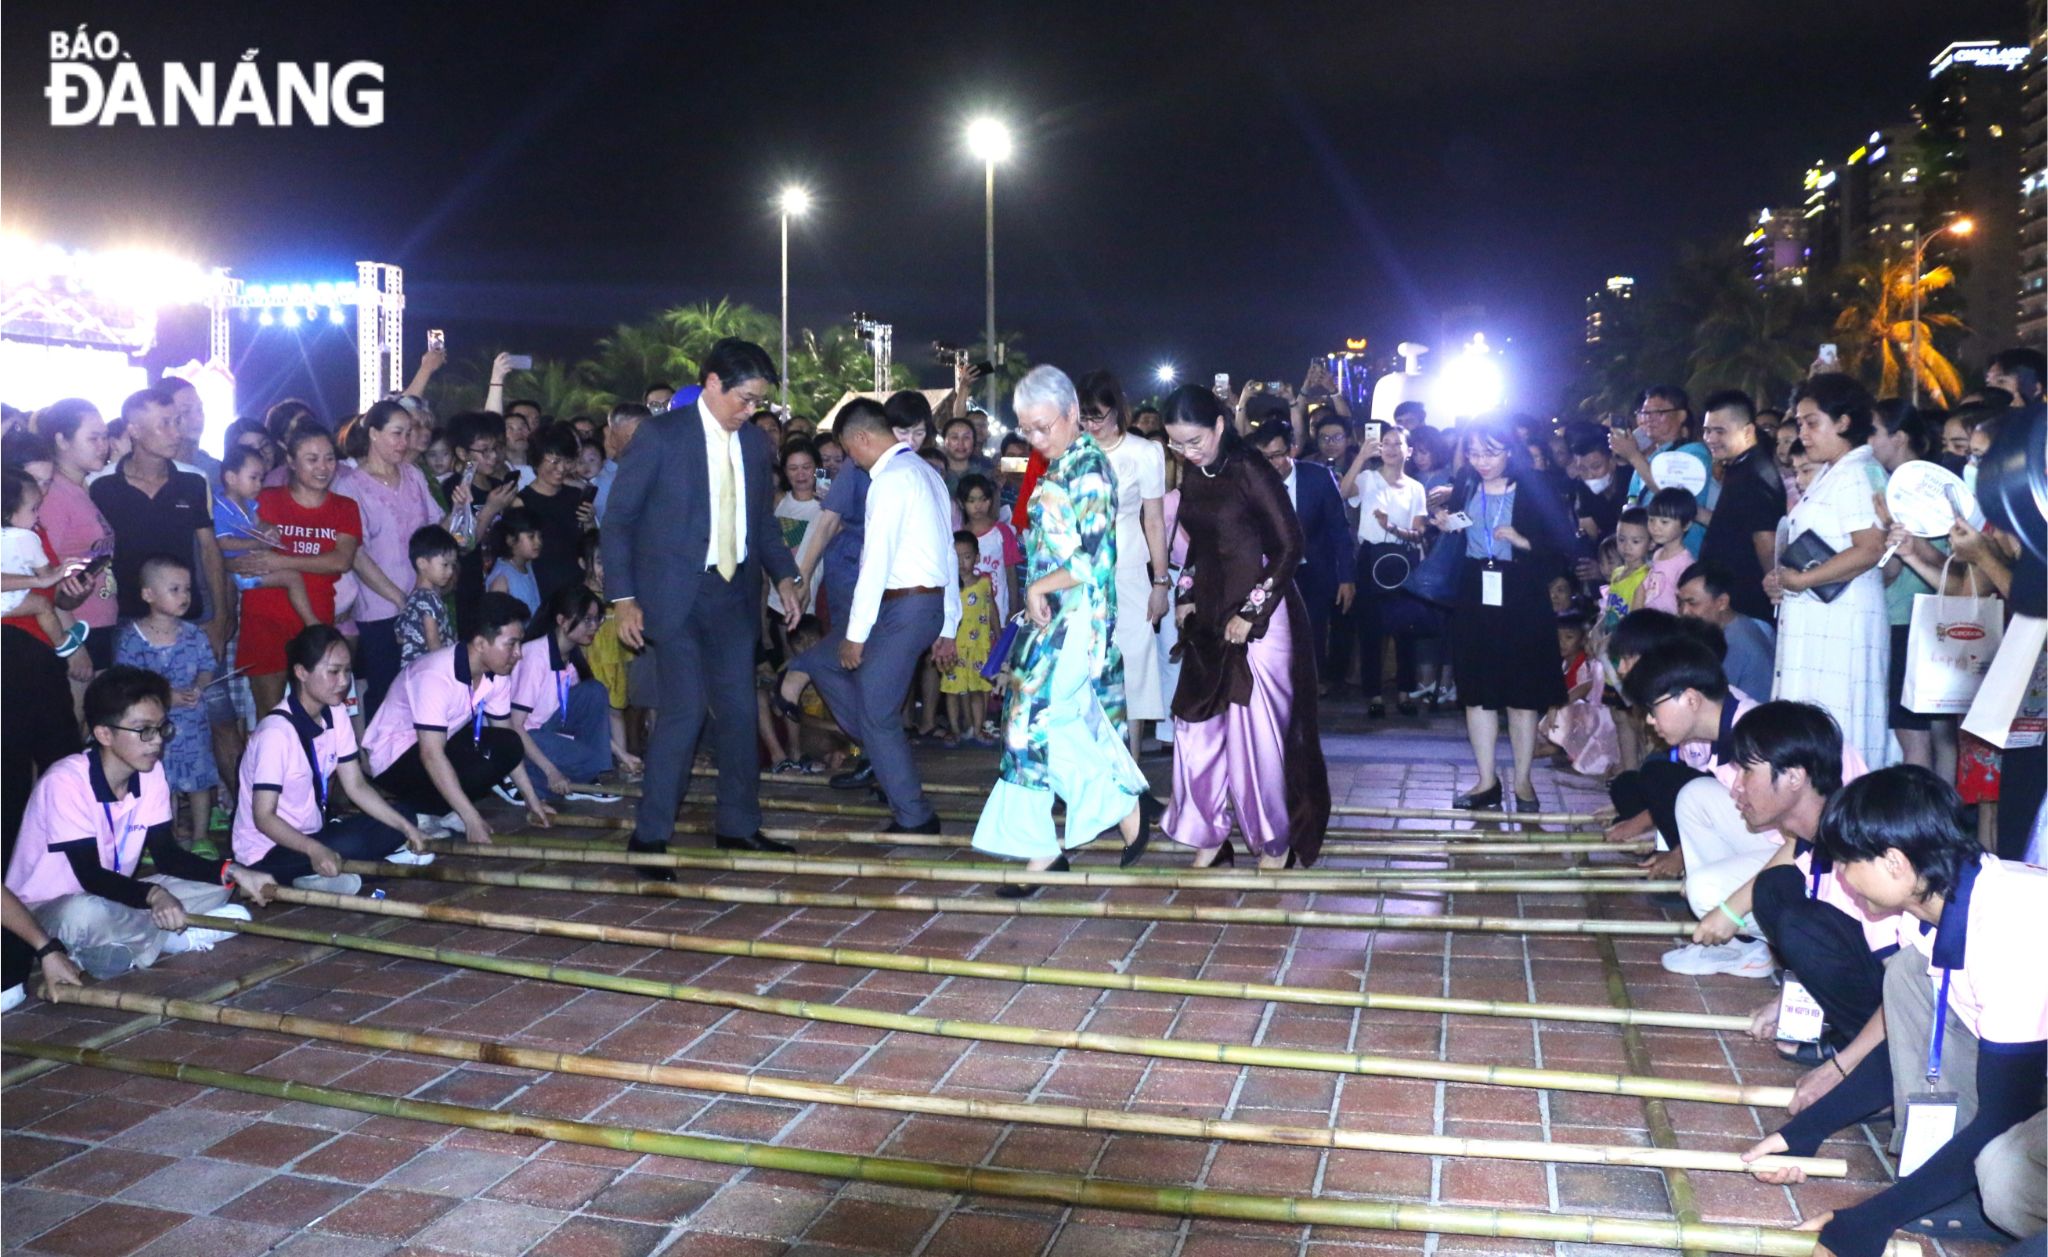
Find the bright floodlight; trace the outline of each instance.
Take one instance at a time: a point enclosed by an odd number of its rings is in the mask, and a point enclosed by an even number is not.
[[[1163,386],[1171,386],[1177,381],[1177,370],[1172,364],[1161,364],[1155,368],[1154,376],[1157,383]]]
[[[778,200],[779,209],[783,214],[794,217],[803,215],[810,208],[811,198],[807,190],[801,186],[791,185],[781,191]]]
[[[1451,416],[1459,418],[1475,417],[1497,408],[1504,395],[1504,380],[1497,360],[1488,350],[1483,339],[1476,337],[1458,356],[1444,363],[1439,386],[1443,402]]]
[[[971,122],[967,128],[966,137],[970,152],[977,158],[987,163],[995,163],[1008,159],[1012,152],[1012,140],[1008,128],[996,119],[984,117]]]
[[[1973,218],[1964,217],[1956,220],[1948,225],[1947,230],[1951,233],[1958,236],[1968,236],[1974,231],[1975,225]]]

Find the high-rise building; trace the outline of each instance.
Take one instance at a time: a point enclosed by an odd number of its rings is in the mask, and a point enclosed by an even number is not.
[[[1613,276],[1606,280],[1604,286],[1586,297],[1585,342],[1588,347],[1600,346],[1604,337],[1611,337],[1618,329],[1618,325],[1628,319],[1633,309],[1635,280],[1627,276]]]
[[[2032,0],[2028,7],[2032,42],[2021,84],[2021,162],[2020,199],[2017,213],[2019,261],[2019,299],[2016,343],[2039,348],[2048,347],[2048,0]]]
[[[1804,198],[1800,212],[1809,250],[1808,261],[1813,272],[1822,275],[1830,273],[1854,252],[1846,247],[1848,232],[1845,222],[1844,201],[1845,186],[1839,169],[1824,162],[1815,162],[1806,172],[1803,181]]]
[[[1808,243],[1806,219],[1801,209],[1775,209],[1765,208],[1750,215],[1751,228],[1743,243],[1751,256],[1753,278],[1759,286],[1785,285],[1800,286],[1806,282],[1810,250]]]
[[[1892,160],[1903,165],[1902,155],[1910,150],[1912,163],[1896,173],[1918,188],[1918,210],[1913,230],[1921,237],[1961,218],[1971,220],[1970,235],[1940,234],[1927,242],[1926,265],[1948,265],[1956,276],[1957,307],[1968,329],[1957,348],[1960,361],[1976,367],[2013,342],[2020,267],[2021,138],[2024,126],[2020,99],[2030,48],[1987,41],[1954,42],[1932,61],[1927,89],[1913,111],[1917,128],[1913,146],[1897,145]]]
[[[1871,132],[1867,140],[1848,155],[1845,166],[1853,227],[1861,236],[1848,244],[1853,257],[1882,267],[1901,259],[1912,247],[1924,205],[1922,175],[1916,155],[1917,128],[1897,125]]]

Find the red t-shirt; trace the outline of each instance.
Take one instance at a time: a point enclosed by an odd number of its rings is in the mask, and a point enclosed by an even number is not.
[[[277,526],[286,554],[313,557],[334,551],[339,535],[347,534],[360,541],[363,534],[360,511],[354,499],[330,491],[319,507],[307,508],[298,503],[289,487],[263,489],[256,500],[259,518]],[[333,623],[334,588],[340,574],[307,573],[302,573],[311,605],[322,622]],[[244,613],[251,616],[261,612],[290,616],[288,595],[283,589],[261,588],[247,591],[244,597]]]

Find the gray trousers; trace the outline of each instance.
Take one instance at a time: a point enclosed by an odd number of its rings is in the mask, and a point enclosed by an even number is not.
[[[134,908],[88,893],[77,893],[31,905],[32,914],[48,936],[61,940],[75,961],[96,979],[110,978],[134,968],[149,968],[163,953],[168,934],[155,926],[148,908]],[[229,903],[233,892],[227,887],[156,875],[139,879],[163,887],[178,899],[188,913],[211,913]]]
[[[1927,973],[1927,954],[1907,945],[1887,961],[1883,1000],[1886,1040],[1892,1066],[1894,1094],[1894,1129],[1890,1150],[1896,1153],[1902,1146],[1907,1098],[1928,1089],[1954,1092],[1959,1100],[1955,1129],[1960,1132],[1974,1118],[1978,1105],[1976,1089],[1978,1042],[1950,1009],[1946,1019],[1941,1076],[1937,1086],[1929,1088],[1926,1078],[1936,990]]]
[[[2048,1225],[2048,1110],[2043,1110],[1994,1139],[1980,1152],[1975,1165],[1985,1216],[1997,1226],[2018,1238],[2035,1235]]]
[[[791,669],[808,673],[840,725],[859,741],[898,824],[909,826],[925,824],[935,813],[925,797],[899,714],[920,658],[933,643],[943,625],[944,595],[934,592],[884,600],[865,644],[859,669],[849,672],[839,664],[838,651],[843,636],[835,634],[792,661]]]
[[[758,742],[753,663],[760,594],[759,581],[745,565],[732,583],[707,572],[688,616],[676,632],[648,638],[658,692],[656,721],[648,746],[634,841],[643,847],[666,848],[673,834],[678,804],[687,791],[698,744],[709,718],[717,767],[714,825],[716,836],[739,838],[754,834],[760,827]]]

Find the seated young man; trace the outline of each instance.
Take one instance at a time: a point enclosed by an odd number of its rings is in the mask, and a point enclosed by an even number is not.
[[[247,909],[229,903],[236,887],[256,903],[266,903],[275,885],[273,877],[235,862],[204,859],[177,844],[173,832],[174,805],[161,760],[172,729],[167,719],[169,685],[161,675],[138,668],[113,666],[99,674],[85,690],[84,715],[92,740],[87,749],[58,761],[36,782],[4,880],[49,937],[59,942],[90,975],[102,979],[152,965],[161,955],[208,949],[229,935],[222,931],[187,928],[187,912],[248,918]],[[145,849],[156,870],[146,878],[136,874]]]
[[[1827,857],[1813,846],[1825,806],[1846,781],[1860,775],[1860,757],[1845,749],[1839,728],[1825,710],[1806,703],[1772,702],[1756,708],[1737,723],[1732,736],[1733,802],[1744,823],[1755,833],[1775,832],[1794,841],[1779,848],[1749,886],[1728,896],[1729,907],[1748,912],[1778,959],[1823,1011],[1822,1039],[1791,1055],[1815,1068],[1796,1088],[1794,1112],[1806,1106],[1848,1075],[1885,1038],[1881,1012],[1884,962],[1908,942],[1904,916],[1871,912],[1846,889]],[[1778,1030],[1779,1002],[1775,998],[1754,1013],[1751,1035],[1770,1038]]]
[[[1780,1151],[1810,1156],[1831,1133],[1891,1109],[1895,1147],[1934,1150],[1892,1186],[1855,1205],[1811,1218],[1801,1229],[1820,1231],[1816,1255],[1875,1257],[1896,1229],[1944,1211],[1981,1188],[1985,1213],[2024,1233],[2042,1224],[2042,1113],[2048,1044],[2048,870],[1987,855],[1967,828],[1956,791],[1925,768],[1901,764],[1846,785],[1821,815],[1819,844],[1850,889],[1875,911],[1905,913],[1913,923],[1912,942],[1886,965],[1883,998],[1886,1051],[1872,1051],[1838,1086],[1744,1154],[1745,1161]],[[1753,1171],[1774,1184],[1802,1181],[1803,1170]]]
[[[463,640],[420,656],[402,670],[366,729],[361,748],[376,788],[401,808],[415,813],[419,828],[441,834],[464,832],[469,842],[488,843],[492,832],[473,802],[508,776],[518,785],[532,821],[545,827],[553,814],[533,787],[524,766],[521,740],[510,728],[486,727],[486,722],[511,718],[509,677],[520,656],[527,608],[518,599],[503,593],[485,593],[479,600],[473,623]]]
[[[1677,790],[1714,762],[1711,742],[1691,741],[1649,754],[1638,764],[1627,766],[1609,782],[1609,796],[1618,819],[1607,831],[1608,841],[1624,841],[1660,835],[1666,849],[1651,876],[1673,876],[1681,867],[1678,847],[1672,837],[1676,827],[1672,812]],[[1606,650],[1619,683],[1612,692],[1617,705],[1626,700],[1626,682],[1640,659],[1675,641],[1693,641],[1707,648],[1718,663],[1725,655],[1726,644],[1718,629],[1705,621],[1684,618],[1654,609],[1633,611],[1623,618],[1607,641]],[[1630,717],[1617,710],[1617,722]]]

